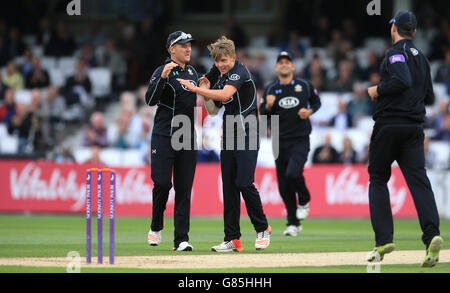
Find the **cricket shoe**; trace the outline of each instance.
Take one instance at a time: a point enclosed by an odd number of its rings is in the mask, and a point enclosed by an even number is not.
[[[428,247],[426,256],[421,266],[424,267],[434,267],[437,263],[439,260],[439,253],[442,248],[444,242],[443,238],[439,236],[435,236],[431,241],[429,247]]]
[[[297,236],[299,232],[301,232],[303,228],[302,225],[297,226],[293,225],[289,225],[286,229],[283,234],[286,236],[290,236],[295,237]]]
[[[262,250],[268,247],[270,243],[270,238],[271,232],[272,230],[270,225],[268,225],[268,227],[265,231],[261,232],[257,232],[255,243],[255,246],[256,250]]]
[[[182,242],[177,246],[179,247],[175,247],[174,246],[173,251],[193,251],[193,246],[191,245],[186,241]]]
[[[213,246],[211,249],[212,251],[217,252],[241,252],[243,251],[242,244],[240,239],[234,239],[230,241],[225,241],[220,244],[221,245]]]
[[[366,259],[369,262],[381,262],[383,259],[385,254],[390,253],[395,250],[395,244],[393,243],[389,243],[384,245],[383,246],[375,247],[373,251],[369,252]]]
[[[162,237],[161,235],[161,231],[155,232],[150,229],[149,233],[148,234],[148,241],[149,245],[154,246],[158,246],[161,242]]]
[[[296,212],[296,215],[297,219],[301,220],[306,219],[309,213],[309,203],[308,203],[304,205],[298,205]]]

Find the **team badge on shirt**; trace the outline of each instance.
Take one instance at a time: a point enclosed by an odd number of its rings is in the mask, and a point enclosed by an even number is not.
[[[295,88],[295,92],[302,92],[303,89],[301,85],[296,85]]]
[[[189,67],[188,72],[190,75],[193,75],[193,73],[191,69]]]
[[[232,74],[229,78],[230,80],[235,81],[239,80],[240,78],[241,77],[237,74]]]
[[[416,56],[420,53],[419,52],[418,50],[414,48],[410,48],[411,53],[415,56]]]

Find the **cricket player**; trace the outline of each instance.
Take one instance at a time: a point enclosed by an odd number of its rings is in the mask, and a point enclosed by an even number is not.
[[[369,192],[369,201],[371,220],[375,235],[376,247],[367,257],[368,262],[381,261],[386,253],[392,252],[395,248],[393,241],[393,218],[391,209],[387,184],[391,175],[391,165],[395,160],[400,167],[414,201],[423,235],[422,240],[426,248],[426,256],[422,263],[422,267],[432,267],[439,261],[439,253],[443,244],[443,238],[439,236],[439,217],[433,192],[425,170],[423,125],[425,118],[425,105],[434,104],[434,97],[429,64],[428,60],[412,41],[416,33],[417,21],[416,17],[411,11],[400,11],[391,21],[391,34],[393,45],[387,52],[380,69],[381,80],[379,85],[368,88],[369,95],[375,103],[373,118],[375,122],[370,144],[368,169],[370,177]]]
[[[194,120],[194,108],[196,107],[197,95],[179,83],[176,78],[184,78],[188,83],[197,84],[199,77],[194,68],[189,64],[191,51],[192,35],[177,31],[168,36],[166,47],[170,56],[165,63],[156,69],[151,78],[149,86],[145,96],[146,101],[149,106],[158,106],[154,121],[151,142],[151,176],[154,183],[153,194],[153,204],[151,228],[148,234],[148,243],[152,246],[160,245],[164,219],[164,213],[170,190],[172,186],[172,173],[173,175],[173,185],[175,192],[174,229],[174,251],[193,251],[193,246],[189,244],[189,237],[191,194],[197,159],[197,155],[194,146],[195,141]],[[173,120],[178,115],[184,115],[189,118],[191,124],[190,147],[186,149],[174,150],[171,141],[172,135],[182,127],[173,126]],[[182,137],[186,139],[187,135]]]
[[[287,236],[295,236],[302,231],[302,226],[300,221],[306,218],[309,212],[310,193],[306,185],[303,174],[304,166],[307,160],[310,149],[310,142],[309,137],[312,128],[309,117],[322,106],[317,91],[309,81],[294,77],[295,66],[291,55],[287,52],[280,52],[275,67],[278,78],[266,88],[260,108],[260,114],[265,115],[279,115],[279,142],[272,141],[272,143],[279,143],[279,154],[275,161],[279,191],[287,210],[287,228],[283,234]]]
[[[236,59],[234,42],[223,36],[214,43],[207,46],[215,63],[206,76],[202,78],[198,87],[179,77],[179,82],[190,90],[204,97],[207,102],[207,109],[215,113],[224,105],[222,148],[220,156],[223,188],[224,216],[224,230],[225,234],[224,241],[219,245],[212,247],[212,251],[219,252],[243,252],[239,222],[240,218],[240,199],[241,193],[245,202],[248,214],[256,232],[255,249],[260,250],[267,248],[270,243],[271,228],[264,213],[259,193],[254,184],[254,174],[256,166],[259,147],[257,97],[255,84],[247,68]],[[240,145],[239,138],[243,138],[244,145]]]

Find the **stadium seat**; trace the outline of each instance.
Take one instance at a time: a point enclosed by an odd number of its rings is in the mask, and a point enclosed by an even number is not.
[[[17,103],[21,103],[29,105],[31,102],[31,91],[29,90],[19,90],[15,92],[15,102]]]
[[[43,56],[41,59],[41,64],[42,68],[48,71],[57,67],[57,65],[56,58],[47,56]]]
[[[0,153],[3,154],[12,154],[17,153],[18,147],[18,138],[15,136],[9,135],[8,133],[6,124],[2,123],[0,123]]]
[[[77,59],[73,57],[61,57],[58,61],[58,67],[64,74],[65,78],[66,78],[74,74],[76,65]]]
[[[64,73],[61,69],[57,68],[50,68],[48,71],[52,85],[59,87],[61,87],[65,85],[65,81],[66,81]]]
[[[127,167],[140,166],[145,166],[145,162],[143,160],[141,152],[137,149],[132,149],[128,150],[124,150],[120,152],[122,152],[121,166]]]
[[[448,142],[440,141],[434,141],[430,142],[429,147],[430,151],[435,153],[436,157],[435,168],[440,169],[448,169],[450,166],[449,167],[450,159],[450,155],[449,144]]]
[[[447,89],[445,84],[439,83],[433,83],[433,89],[435,94],[436,100],[436,101],[447,100],[447,101],[449,100],[449,96],[447,93]]]
[[[112,80],[111,72],[108,68],[98,67],[97,68],[93,68],[88,71],[88,74],[92,84],[92,94],[96,97],[104,97],[110,94],[111,90],[111,78]]]

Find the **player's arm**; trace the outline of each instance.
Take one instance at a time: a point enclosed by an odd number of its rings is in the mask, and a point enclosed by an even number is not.
[[[151,106],[155,106],[157,104],[161,97],[167,82],[167,77],[163,78],[161,76],[164,67],[159,67],[161,68],[156,69],[151,78],[150,81],[147,91],[145,95],[145,98],[147,105]]]
[[[181,79],[177,79],[180,83],[186,87],[191,91],[197,94],[205,97],[205,98],[220,102],[226,102],[230,100],[232,96],[236,93],[237,90],[238,89],[231,85],[227,85],[222,89],[212,89],[201,88],[194,85],[189,82],[189,81]]]
[[[377,88],[377,92],[379,96],[385,96],[396,95],[401,93],[408,89],[412,86],[412,77],[410,71],[408,67],[406,58],[408,57],[403,54],[395,51],[387,53],[387,67],[390,74],[390,79],[386,81],[382,81]]]
[[[264,94],[263,95],[259,110],[261,115],[271,115],[274,102],[275,102],[276,97],[274,94],[273,90],[273,86],[268,86],[265,90]]]
[[[299,110],[298,114],[301,119],[307,119],[313,114],[317,111],[318,111],[321,106],[321,102],[319,97],[318,92],[311,83],[308,83],[308,84],[310,91],[308,99],[308,108],[303,108]]]
[[[220,72],[216,66],[214,64],[209,71],[205,74],[205,78],[206,78],[209,80],[210,84],[214,86],[218,81],[220,76]]]
[[[309,98],[310,109],[312,110],[312,114],[316,112],[320,109],[321,105],[321,102],[318,91],[311,83],[310,86],[311,90]]]

